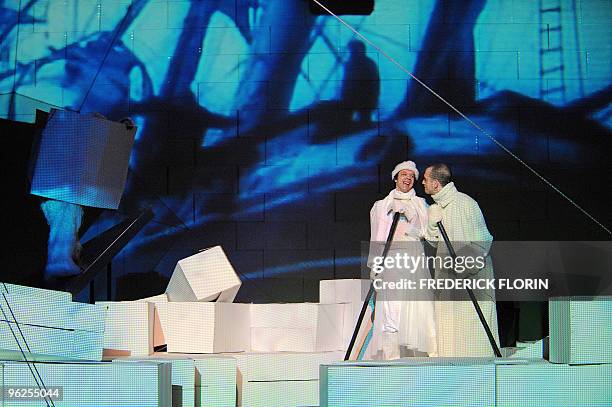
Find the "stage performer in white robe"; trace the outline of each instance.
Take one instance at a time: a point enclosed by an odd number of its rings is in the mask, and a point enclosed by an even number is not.
[[[433,292],[419,291],[419,300],[414,300],[415,292],[408,290],[380,290],[377,295],[372,339],[365,357],[376,359],[396,359],[400,357],[400,347],[405,347],[407,355],[413,354],[425,356],[427,354],[434,356],[437,350],[433,298]],[[423,238],[427,225],[427,204],[423,198],[416,196],[413,186],[418,179],[419,173],[414,162],[406,161],[397,165],[391,173],[396,186],[384,199],[375,202],[370,212],[371,232],[371,244],[369,264],[374,256],[380,256],[391,227],[394,213],[401,212],[400,218],[393,238],[393,242],[399,242],[399,247],[392,247],[388,254],[389,257],[397,254],[424,257],[424,243]],[[413,274],[405,268],[394,268],[386,269],[379,275],[371,274],[373,278],[381,277],[383,281],[397,281],[402,278],[417,280],[421,278],[431,278],[430,270],[426,267],[416,267]]]
[[[460,278],[478,278],[489,279],[494,277],[491,259],[488,254],[493,238],[488,230],[482,213],[476,201],[466,194],[459,192],[452,181],[452,174],[449,166],[442,164],[434,164],[425,170],[422,183],[426,194],[431,195],[435,203],[428,208],[429,219],[426,237],[427,241],[437,248],[437,256],[448,256],[449,252],[436,224],[440,219],[458,256],[482,256],[486,259],[484,268],[473,267]],[[494,356],[493,350],[475,309],[465,290],[454,291],[440,290],[436,293],[436,323],[439,356],[459,357],[470,356]],[[493,335],[499,345],[499,340],[494,290],[478,290],[477,299]],[[458,275],[454,271],[440,268],[436,263],[435,278],[452,278]]]

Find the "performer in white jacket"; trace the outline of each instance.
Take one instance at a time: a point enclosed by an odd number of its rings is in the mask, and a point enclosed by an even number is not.
[[[423,174],[424,191],[434,199],[435,203],[428,208],[428,224],[426,232],[426,240],[437,249],[437,255],[443,257],[449,254],[436,223],[441,221],[458,256],[481,256],[486,257],[485,267],[469,271],[470,278],[490,280],[494,278],[492,261],[489,252],[493,239],[488,229],[480,207],[474,199],[464,193],[458,191],[452,179],[452,173],[448,165],[440,163],[429,166]],[[437,318],[438,354],[444,357],[486,357],[494,355],[487,336],[472,304],[465,295],[459,296],[465,300],[458,300],[456,291],[440,290],[436,295],[435,309]],[[480,307],[497,343],[499,343],[495,297],[495,290],[479,290],[478,300]],[[445,278],[452,277],[453,271],[441,269],[436,265],[435,278]]]
[[[379,290],[377,296],[374,323],[374,330],[367,354],[372,359],[395,359],[400,357],[400,346],[405,347],[414,354],[423,354],[436,355],[437,350],[433,294],[419,290],[419,300],[415,300],[415,292],[408,290]],[[414,161],[405,161],[397,165],[391,173],[396,186],[385,198],[376,202],[370,211],[371,231],[370,241],[379,243],[371,243],[369,264],[372,265],[372,258],[382,255],[382,247],[387,239],[395,212],[402,213],[392,241],[400,243],[389,251],[388,258],[397,254],[413,256],[424,256],[423,238],[428,224],[427,213],[427,204],[423,198],[416,196],[413,186],[420,175]],[[388,268],[379,275],[372,273],[372,278],[380,278],[384,281],[399,281],[402,277],[415,280],[432,277],[426,266],[416,268],[413,273],[404,268]]]

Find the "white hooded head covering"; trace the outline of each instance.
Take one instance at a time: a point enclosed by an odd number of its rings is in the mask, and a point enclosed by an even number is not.
[[[396,165],[392,172],[392,180],[394,180],[396,175],[402,170],[406,169],[409,170],[413,171],[415,176],[415,180],[418,180],[419,176],[419,172],[417,168],[415,163],[412,161],[405,161]]]

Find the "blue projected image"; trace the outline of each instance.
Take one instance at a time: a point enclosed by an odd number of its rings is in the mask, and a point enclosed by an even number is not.
[[[169,276],[173,258],[225,239],[224,232],[209,232],[230,223],[267,223],[272,214],[303,206],[312,194],[368,193],[368,200],[386,191],[387,167],[410,157],[420,164],[443,161],[470,167],[470,174],[487,184],[511,180],[517,164],[486,135],[470,125],[367,42],[359,38],[332,17],[310,15],[306,2],[282,0],[246,1],[229,0],[157,2],[147,0],[80,2],[76,0],[0,1],[0,117],[23,121],[35,117],[30,104],[19,103],[22,97],[80,112],[99,112],[113,120],[132,115],[138,126],[125,195],[120,209],[124,214],[144,205],[152,205],[157,216],[121,254],[123,260],[157,250],[168,257],[152,256],[126,268],[130,272],[155,270]],[[612,84],[612,8],[607,2],[593,3],[588,13],[574,2],[562,1],[563,13],[541,13],[536,2],[507,2],[502,0],[420,1],[407,8],[404,0],[385,0],[368,16],[342,16],[347,22],[526,162],[605,163],[610,150]],[[298,261],[268,268],[274,276],[340,265],[332,257],[312,263]],[[247,242],[243,247],[234,235],[234,252],[246,247],[266,251],[272,243]],[[305,238],[294,243],[299,250],[318,246]],[[331,224],[338,218],[333,202],[326,221]],[[245,275],[256,275],[262,264],[248,265]],[[119,214],[104,214],[98,226],[106,225]],[[357,263],[353,255],[336,257],[347,264]],[[359,225],[354,241],[367,239]],[[367,208],[360,221],[367,222]],[[323,250],[336,249],[331,242]]]

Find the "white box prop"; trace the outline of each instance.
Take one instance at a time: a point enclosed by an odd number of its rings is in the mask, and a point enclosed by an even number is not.
[[[198,302],[169,302],[168,307],[168,330],[166,338],[168,352],[189,353],[205,353],[238,352],[250,350],[250,317],[249,308],[251,304],[245,304]]]
[[[169,282],[166,293],[170,302],[188,302],[203,301],[232,302],[240,288],[241,282],[224,252],[220,246],[215,246],[192,256],[179,260]]]
[[[320,365],[342,360],[344,352],[295,353],[290,352],[281,352],[277,353],[248,353],[231,355],[237,360],[238,376],[238,406],[314,406],[319,405],[319,373]]]
[[[106,327],[104,335],[104,356],[146,356],[153,353],[153,332],[155,312],[154,304],[149,302],[125,301],[127,302],[99,302],[95,303],[105,306],[107,310],[107,314]]]
[[[345,304],[345,312],[342,335],[343,341],[343,349],[347,349],[351,339],[365,298],[368,292],[370,284],[370,280],[360,279],[341,279],[337,280],[320,280],[320,303],[325,304]]]

